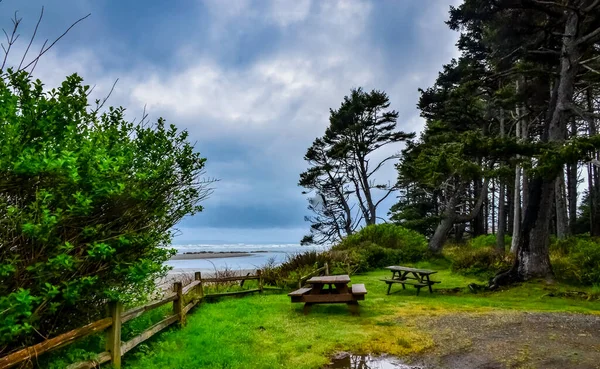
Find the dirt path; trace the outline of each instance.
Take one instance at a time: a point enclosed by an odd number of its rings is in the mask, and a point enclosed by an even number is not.
[[[574,314],[550,313],[494,312],[483,314],[457,314],[427,318],[418,318],[415,323],[418,328],[431,332],[435,342],[435,349],[423,357],[415,358],[414,363],[427,368],[446,369],[535,369],[600,369],[600,316]]]

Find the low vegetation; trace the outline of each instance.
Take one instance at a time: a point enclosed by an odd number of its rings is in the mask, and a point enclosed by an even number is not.
[[[159,336],[125,358],[124,368],[147,369],[171,367],[184,368],[285,368],[312,369],[323,366],[334,352],[347,350],[359,353],[388,353],[403,356],[426,352],[433,348],[434,342],[431,333],[417,324],[419,318],[462,313],[477,314],[495,311],[530,311],[596,313],[600,310],[600,302],[591,289],[583,289],[587,294],[585,298],[553,297],[570,290],[564,285],[547,285],[542,282],[530,282],[507,290],[474,294],[464,287],[471,283],[481,283],[482,279],[453,274],[443,261],[416,263],[416,267],[441,270],[435,277],[443,282],[435,294],[423,293],[417,297],[414,289],[410,288],[386,295],[386,285],[378,279],[388,276],[388,271],[380,270],[352,276],[353,283],[365,283],[369,292],[366,300],[361,302],[361,317],[351,316],[345,305],[326,305],[314,307],[309,316],[302,315],[302,306],[289,303],[289,298],[284,294],[269,294],[227,299],[214,303],[200,305],[188,318],[186,329],[174,329]]]

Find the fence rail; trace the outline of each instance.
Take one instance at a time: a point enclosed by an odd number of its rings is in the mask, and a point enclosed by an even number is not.
[[[195,280],[184,287],[181,282],[174,283],[172,291],[159,300],[122,312],[123,305],[117,301],[109,303],[110,316],[88,324],[32,346],[18,350],[0,358],[0,369],[10,368],[44,353],[51,351],[69,344],[76,340],[100,331],[105,331],[106,337],[106,344],[105,351],[97,355],[96,359],[70,364],[66,369],[85,369],[94,368],[104,363],[111,361],[114,368],[119,369],[121,365],[121,357],[136,346],[143,342],[172,324],[179,322],[180,326],[185,325],[187,313],[197,304],[205,298],[246,294],[256,292],[262,293],[264,289],[262,271],[258,269],[255,275],[218,278],[208,278],[202,279],[200,271],[195,273]],[[173,314],[150,327],[137,336],[126,342],[121,342],[121,325],[126,322],[170,302],[173,304]],[[258,280],[258,288],[238,291],[204,295],[204,283],[238,281],[242,281],[241,286],[245,280]],[[185,306],[185,300],[188,295],[192,295],[191,301]]]
[[[302,287],[308,279],[319,274],[323,272],[325,275],[329,275],[329,268],[328,263],[325,263],[323,267],[319,268],[304,276],[299,277],[298,282],[298,288],[302,288]]]

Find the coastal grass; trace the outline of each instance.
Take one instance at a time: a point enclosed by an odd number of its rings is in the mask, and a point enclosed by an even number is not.
[[[187,327],[173,328],[152,338],[124,357],[124,368],[132,369],[175,368],[286,368],[305,369],[322,367],[336,351],[351,351],[357,353],[386,353],[402,356],[423,352],[433,347],[432,335],[417,324],[418,318],[464,312],[476,314],[500,310],[562,312],[597,314],[600,310],[600,301],[577,298],[553,297],[574,288],[567,286],[536,281],[522,284],[501,291],[473,294],[465,288],[469,283],[483,283],[482,280],[453,274],[440,263],[422,262],[414,266],[441,271],[431,279],[443,281],[432,295],[424,289],[418,297],[415,289],[409,286],[403,291],[400,286],[392,286],[392,295],[386,295],[387,285],[379,280],[392,274],[385,269],[351,277],[353,283],[365,283],[368,292],[365,301],[360,302],[361,316],[350,316],[346,305],[315,305],[308,316],[302,315],[302,304],[291,304],[285,293],[275,294],[271,292],[260,295],[222,299],[213,303],[203,303],[189,313]],[[578,289],[593,296],[594,290]]]

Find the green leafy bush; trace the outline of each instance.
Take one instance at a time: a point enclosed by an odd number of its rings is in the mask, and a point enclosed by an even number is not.
[[[450,260],[451,264],[451,271],[465,275],[472,275],[484,278],[490,278],[500,271],[509,269],[513,262],[513,256],[508,253],[503,255],[498,253],[491,247],[472,247],[466,245],[462,246],[447,247],[444,251],[444,256]]]
[[[86,323],[104,313],[102,306],[108,299],[119,299],[129,305],[144,300],[154,288],[154,281],[167,270],[163,263],[173,252],[164,247],[170,244],[172,227],[184,216],[202,210],[197,202],[209,194],[206,183],[198,180],[206,162],[187,141],[187,133],[166,125],[162,118],[155,124],[135,125],[124,120],[124,108],[109,108],[104,114],[89,108],[87,97],[90,90],[77,75],[69,76],[58,88],[49,90],[39,80],[33,81],[27,73],[8,71],[0,75],[0,218],[0,310],[0,348],[2,352]]]
[[[468,241],[468,243],[471,247],[476,248],[496,248],[496,240],[497,236],[494,234],[484,235],[478,236]],[[510,247],[512,239],[509,235],[505,235],[504,240],[505,248],[508,250]]]
[[[369,249],[366,253],[378,254],[383,257],[383,251],[379,250],[372,245],[374,244],[381,248],[394,250],[393,253],[388,252],[389,255],[394,254],[397,261],[414,262],[423,259],[427,254],[427,240],[423,235],[415,231],[404,228],[393,224],[385,223],[365,227],[358,232],[345,238],[337,245],[333,246],[332,250],[354,250],[359,251]],[[374,259],[374,257],[369,258]]]
[[[555,277],[563,281],[585,285],[596,285],[600,284],[600,241],[587,236],[579,236],[553,242],[551,245],[551,260]]]

